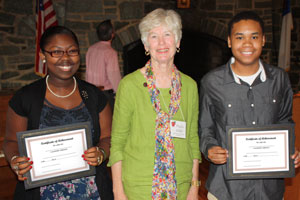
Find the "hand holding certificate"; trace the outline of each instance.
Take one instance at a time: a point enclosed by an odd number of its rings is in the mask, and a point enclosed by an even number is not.
[[[28,178],[25,182],[25,188],[27,189],[57,182],[76,178],[89,175],[95,174],[95,169],[89,165],[83,160],[82,155],[91,145],[91,136],[89,123],[79,123],[66,126],[53,127],[45,129],[21,132],[17,133],[20,153],[30,158],[34,161],[33,167],[30,171]]]
[[[291,156],[294,150],[294,129],[293,125],[274,125],[270,126],[250,127],[227,127],[228,137],[228,142],[229,158],[227,163],[228,179],[238,179],[261,178],[271,178],[290,177],[294,176],[294,164],[292,161]]]

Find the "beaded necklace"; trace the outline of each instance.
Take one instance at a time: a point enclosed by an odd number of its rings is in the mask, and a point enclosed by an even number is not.
[[[73,76],[74,83],[74,87],[72,91],[68,94],[63,96],[61,95],[59,95],[53,92],[50,88],[48,82],[49,75],[47,75],[46,80],[46,85],[48,90],[55,96],[59,98],[66,98],[70,96],[75,92],[77,83],[75,77]]]

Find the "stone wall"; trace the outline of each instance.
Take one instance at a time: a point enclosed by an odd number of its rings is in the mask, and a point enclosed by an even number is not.
[[[77,35],[80,41],[81,59],[80,76],[84,77],[85,67],[85,54],[89,46],[97,41],[95,29],[98,23],[106,19],[111,19],[116,29],[116,37],[113,42],[113,46],[119,53],[119,61],[122,70],[123,63],[122,56],[123,46],[139,39],[138,22],[145,14],[156,8],[160,7],[174,9],[182,16],[183,24],[183,28],[191,31],[205,33],[209,34],[221,39],[226,40],[227,36],[227,23],[234,14],[243,10],[255,10],[264,20],[267,40],[263,51],[262,58],[267,62],[276,65],[279,45],[280,32],[281,22],[282,0],[191,0],[191,8],[187,9],[176,9],[176,0],[61,0],[52,0],[60,25],[64,25],[72,29]],[[4,0],[0,0],[0,91],[10,89],[14,90],[39,78],[34,72],[35,40],[35,0],[24,0],[20,1]],[[299,80],[300,68],[300,0],[291,0],[294,23],[294,29],[292,33],[291,58],[291,70],[289,73],[293,87],[296,93],[300,88]]]

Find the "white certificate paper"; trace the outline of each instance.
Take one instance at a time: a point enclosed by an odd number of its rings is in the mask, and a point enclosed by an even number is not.
[[[25,138],[25,142],[27,154],[30,159],[34,161],[32,169],[30,175],[32,181],[36,181],[68,174],[73,173],[89,170],[89,165],[83,160],[82,155],[87,148],[85,129],[78,129],[76,130],[68,131],[52,134],[43,135],[32,137]]]
[[[244,131],[232,132],[232,150],[233,172],[234,174],[239,173],[268,172],[277,171],[275,172],[284,171],[289,171],[289,130],[273,130],[271,131]]]

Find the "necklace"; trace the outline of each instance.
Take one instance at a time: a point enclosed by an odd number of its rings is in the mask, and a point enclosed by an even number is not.
[[[75,92],[77,84],[75,77],[73,76],[74,83],[74,87],[72,91],[68,94],[64,96],[59,95],[54,93],[50,88],[48,82],[49,75],[47,75],[46,80],[47,89],[55,96],[59,98],[66,98],[70,96]]]
[[[163,95],[162,96],[161,92],[158,93],[160,94],[163,101],[165,108],[166,106],[168,113],[169,111],[169,109],[166,105]],[[183,117],[183,121],[185,121],[185,119],[182,111],[180,106],[179,104],[179,109],[181,113],[182,119]],[[169,91],[170,93],[172,92],[170,91]]]

